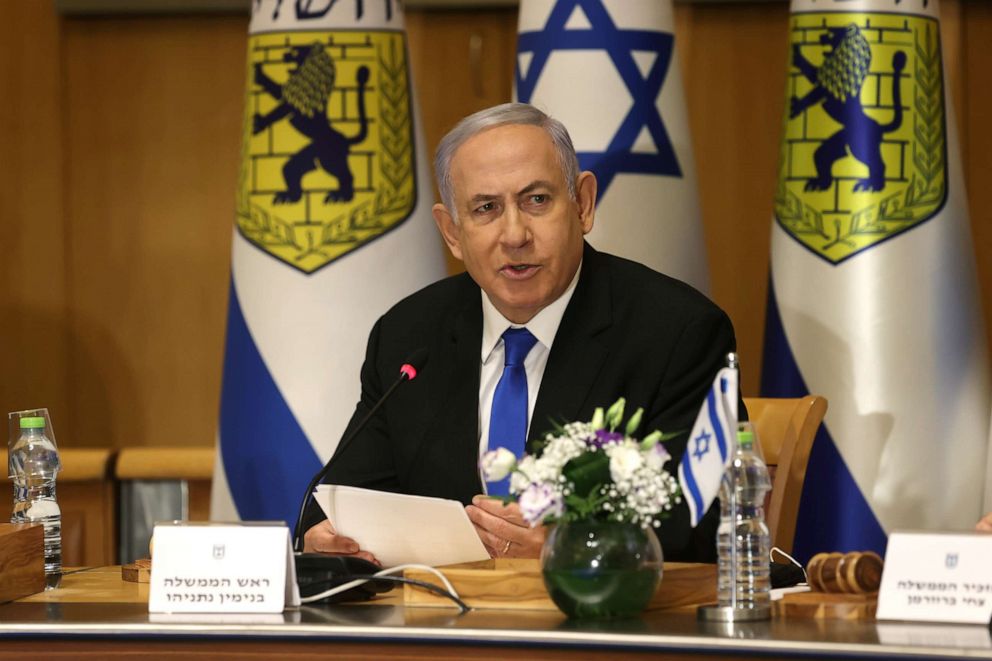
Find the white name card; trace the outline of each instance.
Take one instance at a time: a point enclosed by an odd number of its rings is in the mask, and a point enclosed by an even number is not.
[[[149,613],[281,613],[285,607],[299,606],[300,599],[295,577],[295,564],[288,530],[284,524],[273,523],[251,524],[195,524],[172,523],[156,525],[154,529],[154,552],[149,595]]]
[[[992,541],[992,535],[981,533],[936,533],[892,532],[888,542],[876,616],[880,620],[904,620],[987,625],[992,617]]]

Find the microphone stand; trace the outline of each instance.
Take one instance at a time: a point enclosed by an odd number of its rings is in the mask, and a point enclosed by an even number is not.
[[[327,475],[332,467],[345,450],[364,428],[373,416],[399,386],[404,382],[414,379],[427,360],[427,350],[422,348],[414,352],[406,363],[401,366],[399,376],[353,430],[339,444],[329,460],[308,484],[302,501],[294,531],[293,546],[295,552],[301,553],[303,544],[303,518],[315,488]]]

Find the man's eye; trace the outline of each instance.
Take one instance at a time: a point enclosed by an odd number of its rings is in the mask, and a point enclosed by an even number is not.
[[[536,194],[531,196],[531,202],[535,204],[541,204],[545,203],[548,199],[548,195],[544,194]]]
[[[488,202],[481,205],[475,209],[475,213],[487,213],[495,209],[495,204],[491,202]]]

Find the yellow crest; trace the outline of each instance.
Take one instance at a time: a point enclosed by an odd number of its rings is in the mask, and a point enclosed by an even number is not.
[[[940,210],[946,199],[946,158],[944,96],[938,22],[931,18],[897,14],[813,12],[793,14],[791,21],[791,56],[784,135],[775,203],[776,220],[794,238],[833,265],[928,220]]]
[[[237,227],[243,236],[262,250],[308,274],[400,225],[411,214],[416,202],[415,157],[404,34],[394,32],[322,31],[268,33],[250,36],[242,159],[237,198]]]

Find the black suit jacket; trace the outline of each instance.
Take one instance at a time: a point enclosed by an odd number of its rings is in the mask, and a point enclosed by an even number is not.
[[[531,421],[529,438],[542,437],[556,421],[590,420],[596,406],[608,406],[621,396],[627,397],[628,413],[641,406],[646,410],[639,433],[683,431],[682,435],[666,443],[673,459],[668,468],[674,475],[696,415],[713,378],[735,346],[733,328],[726,314],[692,287],[630,261],[595,251],[586,243],[579,282],[565,312],[551,350]],[[426,347],[429,357],[415,380],[401,385],[349,447],[337,457],[325,482],[420,495],[443,497],[467,503],[482,490],[478,473],[479,445],[478,401],[481,359],[482,310],[480,289],[466,273],[434,283],[397,304],[373,326],[361,375],[361,397],[345,435],[349,434],[398,376],[398,370],[414,350]],[[688,510],[683,502],[662,525],[658,532],[667,560],[714,561],[718,513],[715,505],[694,531],[688,526]],[[313,504],[304,522],[304,531],[324,517]]]

